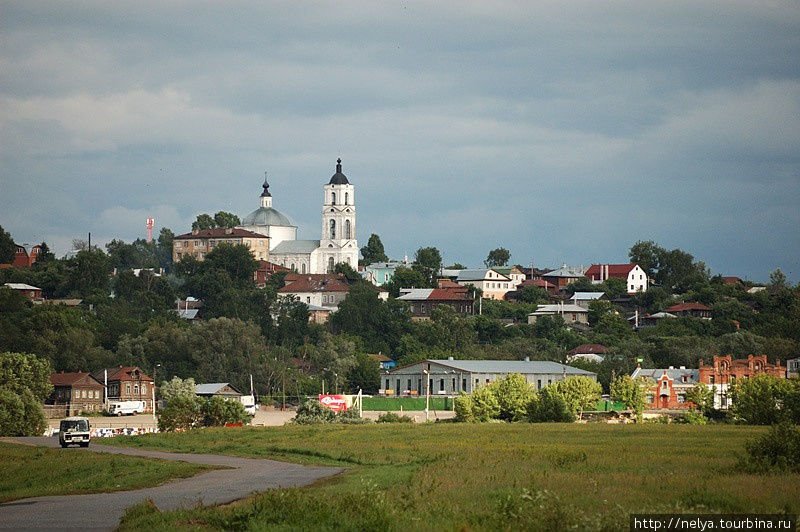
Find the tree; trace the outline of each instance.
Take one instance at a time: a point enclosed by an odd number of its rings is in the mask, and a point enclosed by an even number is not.
[[[20,393],[16,393],[0,385],[0,436],[42,436],[47,426],[47,422],[39,400],[27,389],[23,389]]]
[[[627,410],[633,411],[639,420],[646,405],[645,393],[642,383],[636,381],[628,375],[620,375],[613,380],[610,385],[610,396],[613,401],[621,402]]]
[[[214,221],[217,228],[233,228],[237,226],[241,225],[241,221],[238,216],[229,212],[219,211],[214,216]]]
[[[45,264],[56,260],[55,255],[51,251],[47,243],[43,241],[39,244],[40,250],[35,264],[40,266]]]
[[[111,270],[108,256],[102,250],[84,250],[78,252],[74,259],[70,259],[67,276],[68,292],[79,297],[86,298],[91,295],[93,291],[99,291],[106,295],[108,289],[109,279],[109,274]]]
[[[53,372],[49,361],[32,354],[12,352],[1,352],[0,357],[0,385],[11,392],[20,394],[25,390],[29,390],[37,401],[43,403],[53,390],[50,378]]]
[[[714,399],[716,388],[715,386],[709,387],[701,383],[699,383],[686,392],[686,399],[691,402],[694,403],[701,414],[706,415],[714,409]]]
[[[564,397],[559,391],[556,386],[550,385],[541,389],[536,395],[535,399],[530,402],[528,408],[528,419],[532,422],[571,422],[575,421],[575,414]]]
[[[600,384],[589,377],[583,376],[572,376],[556,382],[553,385],[563,398],[572,411],[580,417],[584,410],[592,410],[596,408],[597,403],[600,399],[602,394],[602,387]]]
[[[543,288],[532,285],[527,285],[518,290],[518,299],[523,302],[533,304],[539,304],[548,300],[548,294]]]
[[[202,266],[202,270],[207,271],[218,270],[227,272],[230,277],[235,283],[245,286],[252,286],[254,282],[252,277],[258,268],[258,263],[255,259],[247,246],[240,244],[236,244],[220,243],[210,252],[206,256]]]
[[[599,299],[589,301],[588,310],[588,317],[589,325],[596,326],[602,317],[606,315],[615,313],[615,307],[610,301]]]
[[[193,378],[182,379],[176,376],[174,376],[171,380],[162,382],[159,388],[159,394],[166,404],[168,404],[173,400],[179,398],[195,398],[195,382]]]
[[[366,246],[362,247],[360,250],[362,257],[361,264],[366,265],[381,262],[387,262],[388,258],[385,252],[384,247],[379,236],[373,233],[369,238]]]
[[[508,421],[521,421],[526,418],[529,403],[533,400],[535,393],[528,382],[525,376],[518,374],[508,374],[503,378],[495,381],[492,385],[495,396],[499,404],[499,418]]]
[[[768,374],[759,374],[752,377],[738,379],[731,387],[730,392],[732,405],[730,410],[735,420],[748,424],[759,425],[768,425],[781,422],[788,412],[779,408],[786,396],[787,388],[785,379],[780,379]]]
[[[349,283],[359,282],[363,280],[362,276],[347,262],[340,262],[335,265],[334,269],[334,273],[343,274]]]
[[[446,266],[445,269],[458,270],[468,269],[467,268],[467,267],[460,263],[457,262],[449,266]]]
[[[455,417],[458,422],[474,422],[475,420],[472,405],[472,398],[463,391],[454,400],[454,405]]]
[[[215,396],[201,402],[201,412],[204,426],[224,426],[227,424],[242,424],[249,423],[251,417],[246,411],[243,404],[239,401],[234,399],[228,399],[217,396]]]
[[[410,269],[403,267],[397,267],[390,282],[383,285],[393,297],[398,297],[401,288],[423,288],[427,286],[428,282],[423,274],[416,270]]]
[[[472,407],[472,411],[475,421],[482,422],[487,422],[498,417],[500,413],[500,404],[492,386],[482,386],[475,389],[471,395]]]
[[[160,431],[165,432],[170,432],[178,430],[187,430],[199,425],[202,419],[201,404],[197,397],[193,396],[180,396],[174,398],[161,409],[158,410],[158,426]]]
[[[346,385],[352,393],[360,389],[367,394],[372,394],[378,391],[380,383],[380,370],[378,362],[363,353],[358,353],[355,358],[355,363],[346,375]]]
[[[172,272],[173,266],[173,253],[174,233],[168,228],[162,226],[157,241],[157,254],[160,265],[168,272]]]
[[[490,251],[484,263],[487,268],[491,268],[497,266],[506,266],[509,261],[511,256],[509,251],[506,249],[501,247]]]
[[[441,255],[438,249],[434,247],[425,247],[417,250],[415,254],[415,260],[411,268],[421,273],[426,280],[428,286],[433,287],[436,277],[441,269],[442,265]]]
[[[648,277],[652,278],[660,266],[659,262],[660,258],[665,251],[664,249],[652,241],[637,241],[630,249],[628,255],[631,263],[637,264],[646,273]]]
[[[0,263],[11,263],[14,259],[17,247],[13,240],[12,236],[0,226]]]
[[[197,216],[196,220],[193,222],[191,227],[193,231],[198,230],[208,230],[216,228],[216,223],[213,217],[208,214],[204,213]]]

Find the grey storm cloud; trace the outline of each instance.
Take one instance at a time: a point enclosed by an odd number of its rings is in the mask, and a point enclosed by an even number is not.
[[[20,241],[46,241],[63,253],[72,239],[91,231],[98,242],[141,237],[147,216],[180,234],[198,213],[228,210],[243,215],[256,207],[263,172],[267,170],[276,206],[297,221],[303,239],[318,235],[323,184],[332,173],[337,155],[357,189],[359,241],[377,232],[394,258],[431,244],[441,250],[446,261],[478,266],[494,246],[510,248],[513,262],[543,266],[626,261],[629,245],[642,238],[691,252],[718,273],[762,280],[777,266],[800,281],[800,9],[796,2],[304,2],[256,4],[233,2],[0,2],[0,224]]]

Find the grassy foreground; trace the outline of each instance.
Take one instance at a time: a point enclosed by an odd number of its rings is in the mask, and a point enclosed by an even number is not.
[[[793,513],[800,511],[800,474],[761,475],[739,472],[735,463],[744,453],[744,443],[766,430],[758,427],[727,426],[655,425],[499,424],[454,424],[335,426],[292,426],[272,428],[208,429],[179,434],[164,434],[115,439],[114,443],[185,452],[211,452],[253,457],[267,457],[297,462],[348,466],[348,473],[311,488],[275,490],[225,508],[203,508],[165,513],[145,504],[131,508],[122,522],[123,529],[203,528],[233,530],[341,529],[350,530],[475,530],[628,529],[628,513],[654,512]]]
[[[0,502],[30,497],[119,491],[154,486],[171,479],[188,477],[212,468],[201,465],[133,457],[105,453],[81,452],[74,449],[56,449],[0,443]]]

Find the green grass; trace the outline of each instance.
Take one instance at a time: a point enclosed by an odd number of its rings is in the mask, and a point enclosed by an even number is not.
[[[270,428],[206,429],[180,434],[163,434],[115,439],[113,443],[185,452],[215,452],[240,456],[265,457],[297,462],[346,466],[349,472],[309,488],[274,490],[225,508],[201,508],[165,513],[145,504],[132,508],[123,521],[123,529],[207,528],[217,530],[462,530],[543,530],[572,528],[582,530],[628,530],[628,513],[655,512],[798,513],[800,509],[800,474],[759,475],[738,471],[735,464],[744,451],[745,442],[764,432],[765,428],[733,426],[562,424],[450,424],[335,426],[291,426]]]
[[[192,476],[211,467],[181,462],[173,462],[105,453],[83,452],[73,449],[56,449],[0,443],[0,502],[30,497],[119,491],[154,486],[174,478],[182,478]]]

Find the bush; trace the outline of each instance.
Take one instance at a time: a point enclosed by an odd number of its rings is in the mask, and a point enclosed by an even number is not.
[[[495,381],[492,386],[494,394],[497,399],[499,407],[498,418],[508,421],[520,421],[525,419],[528,405],[532,400],[535,393],[525,377],[520,374],[509,374],[505,378]]]
[[[558,391],[553,385],[541,389],[534,400],[529,403],[528,410],[528,419],[532,422],[572,422],[576,420],[576,415],[562,395]]]
[[[772,427],[769,432],[747,444],[746,449],[750,460],[740,460],[739,464],[740,468],[751,472],[788,471],[800,473],[800,429],[788,423],[782,423]]]
[[[474,422],[475,419],[473,411],[473,405],[471,397],[462,391],[459,396],[454,399],[455,419],[460,422]]]
[[[399,415],[393,412],[387,412],[380,415],[377,420],[378,423],[410,423],[414,421],[411,417],[404,415]]]
[[[499,415],[500,411],[500,404],[491,386],[482,386],[475,390],[471,395],[473,416],[475,421],[482,422],[486,422],[492,419],[496,419]]]
[[[706,425],[709,419],[701,413],[696,411],[691,410],[686,412],[685,412],[675,420],[678,423],[697,425]]]
[[[158,426],[160,431],[165,431],[169,432],[179,430],[187,430],[200,425],[203,419],[200,402],[195,396],[190,397],[174,397],[165,407],[158,411]]]
[[[777,423],[791,416],[793,412],[780,408],[784,403],[793,404],[793,392],[799,388],[793,386],[785,380],[766,374],[761,374],[748,378],[740,378],[731,389],[732,405],[730,411],[736,421],[748,424],[761,425],[768,425]]]
[[[228,423],[236,424],[240,423],[244,424],[249,423],[252,418],[246,411],[242,403],[237,400],[230,400],[219,397],[212,397],[202,403],[201,409],[204,426],[223,426]]]
[[[371,419],[361,418],[357,409],[353,408],[342,412],[338,414],[332,410],[320,404],[318,400],[310,399],[301,404],[292,423],[303,424],[324,424],[331,423],[354,424],[364,424],[371,423]]]
[[[40,403],[30,390],[23,388],[17,393],[5,388],[0,388],[0,436],[42,436],[48,425]]]

